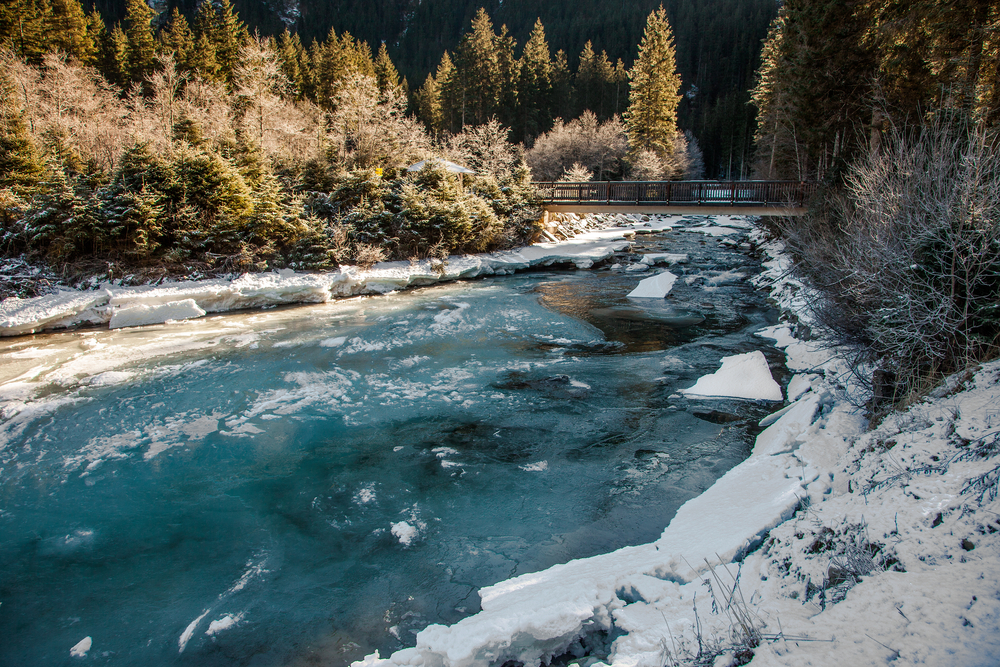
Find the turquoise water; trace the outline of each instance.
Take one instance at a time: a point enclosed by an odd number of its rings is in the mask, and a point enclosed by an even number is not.
[[[732,401],[690,402],[674,393],[717,368],[721,356],[763,348],[781,380],[779,355],[751,333],[775,317],[744,280],[709,282],[729,270],[752,274],[755,263],[697,235],[644,238],[645,245],[693,253],[670,300],[636,305],[623,297],[641,277],[617,271],[544,271],[322,305],[215,317],[173,326],[46,335],[1,342],[3,418],[0,434],[0,665],[77,665],[69,650],[87,635],[93,640],[85,661],[113,665],[343,665],[377,648],[385,653],[414,643],[414,633],[429,623],[452,623],[478,610],[478,587],[561,562],[655,539],[678,507],[747,455],[763,405]],[[726,420],[706,416],[709,407],[727,414]]]

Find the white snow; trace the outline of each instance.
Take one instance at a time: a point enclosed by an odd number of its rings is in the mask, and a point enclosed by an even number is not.
[[[207,636],[213,636],[237,625],[242,618],[244,614],[238,614],[234,618],[231,614],[227,614],[219,619],[212,621],[205,633]]]
[[[773,380],[765,355],[758,351],[723,358],[721,368],[714,373],[700,378],[694,386],[680,391],[684,394],[694,397],[723,397],[778,401],[782,400],[781,387]]]
[[[72,657],[81,658],[85,658],[92,647],[92,638],[88,635],[70,649],[70,653]]]
[[[635,233],[632,228],[645,226],[645,231],[670,230],[669,218],[657,218],[650,222],[642,222],[638,216],[595,216],[600,222],[578,227],[582,232],[570,239],[551,243],[540,243],[516,250],[476,255],[449,256],[446,261],[384,262],[367,271],[351,266],[324,274],[300,273],[287,269],[275,272],[197,281],[169,282],[154,286],[124,287],[105,284],[97,291],[64,290],[50,295],[28,299],[8,298],[0,303],[0,336],[17,336],[41,331],[91,324],[104,324],[116,327],[148,325],[200,317],[205,314],[297,303],[322,303],[334,298],[370,294],[382,294],[411,287],[491,275],[505,275],[533,267],[568,264],[585,269],[630,246]]]
[[[670,291],[677,279],[676,275],[668,271],[664,272],[642,280],[634,290],[627,295],[630,298],[664,298]]]
[[[416,527],[405,521],[403,521],[391,524],[391,534],[395,536],[402,545],[406,546],[410,546],[416,537],[418,532]]]
[[[164,323],[168,321],[177,321],[205,316],[206,311],[199,307],[194,299],[177,300],[158,305],[139,304],[120,308],[114,311],[109,321],[109,328],[114,329]]]

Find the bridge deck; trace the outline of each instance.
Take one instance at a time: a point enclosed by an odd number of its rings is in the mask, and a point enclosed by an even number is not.
[[[606,182],[539,182],[534,184],[541,194],[544,207],[548,212],[595,212],[756,215],[803,215],[808,200],[816,191],[817,185],[813,183],[778,181],[727,181]]]

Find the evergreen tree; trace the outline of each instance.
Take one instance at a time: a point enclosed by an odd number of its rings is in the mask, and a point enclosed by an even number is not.
[[[500,66],[497,51],[496,38],[491,20],[481,7],[472,21],[472,30],[464,35],[458,49],[454,80],[461,101],[459,130],[467,124],[479,125],[485,123],[496,111],[501,93]]]
[[[107,81],[115,85],[124,87],[128,85],[130,81],[128,70],[128,55],[129,51],[127,37],[117,23],[111,31],[105,31],[99,48],[97,65],[98,69]]]
[[[194,35],[194,46],[190,60],[193,70],[199,73],[202,78],[209,80],[218,80],[223,76],[220,71],[219,60],[217,55],[216,38],[216,13],[212,0],[205,0],[199,6],[195,15],[193,31]]]
[[[874,91],[872,87],[876,65],[875,53],[862,42],[867,24],[862,13],[836,0],[788,0],[771,30],[764,52],[759,81],[753,95],[758,111],[758,170],[773,177],[805,180],[824,177],[830,167],[848,161],[854,152],[868,141],[866,129],[881,126],[880,111],[873,114],[869,107]]]
[[[287,28],[276,39],[276,47],[283,73],[295,88],[297,97],[303,100],[306,96],[306,82],[308,78],[308,66],[306,53],[297,33],[290,33]]]
[[[15,103],[14,89],[4,73],[0,72],[0,188],[11,187],[23,189],[36,184],[43,174],[43,164],[36,148],[32,141],[23,118],[23,112]]]
[[[445,51],[438,66],[435,76],[440,101],[441,123],[441,129],[454,132],[462,126],[465,98],[465,89],[457,69],[454,65],[449,53]]]
[[[497,84],[497,105],[490,115],[496,117],[504,126],[511,127],[515,124],[518,111],[518,87],[520,71],[520,64],[515,55],[517,44],[513,37],[508,31],[506,25],[502,25],[499,33],[495,38],[495,49],[497,56],[498,79]]]
[[[435,136],[439,135],[443,128],[443,121],[440,89],[436,80],[432,74],[428,74],[424,84],[415,95],[415,101],[418,117]]]
[[[375,76],[379,91],[383,93],[394,91],[400,89],[399,75],[389,56],[384,41],[380,46],[379,51],[374,63]]]
[[[679,98],[680,78],[676,71],[673,35],[664,10],[662,6],[649,15],[645,32],[639,50],[639,56],[629,73],[631,88],[630,102],[626,116],[629,145],[634,157],[643,151],[650,151],[662,160],[667,158],[674,152],[674,139],[677,134],[676,111]]]
[[[616,84],[614,68],[608,59],[607,53],[603,51],[598,55],[594,51],[589,40],[580,55],[580,61],[576,77],[576,85],[578,105],[576,116],[587,110],[594,112],[602,121],[609,118],[616,112],[611,93]]]
[[[125,36],[127,45],[127,52],[126,69],[129,79],[133,82],[141,82],[153,72],[156,65],[156,43],[151,24],[156,15],[144,0],[126,0]]]
[[[159,40],[163,51],[168,54],[172,53],[179,69],[186,72],[197,70],[194,55],[195,42],[194,36],[184,15],[175,7],[172,12],[169,22],[159,33]]]
[[[235,70],[238,65],[240,50],[249,40],[249,34],[245,25],[236,14],[229,0],[218,0],[212,34],[215,47],[215,57],[219,67],[220,76],[228,82],[232,82]]]
[[[51,15],[48,22],[47,29],[50,36],[47,50],[58,49],[74,57],[84,64],[92,64],[96,57],[96,47],[92,35],[88,33],[88,20],[79,0],[51,0]]]
[[[541,20],[537,20],[521,59],[518,86],[518,101],[519,111],[516,137],[522,141],[530,140],[549,129],[552,119],[552,107],[553,77],[551,55]]]
[[[13,0],[0,4],[0,44],[7,45],[23,58],[34,64],[39,64],[43,55],[49,50],[49,37],[48,29],[52,12],[49,0]]]
[[[572,81],[572,73],[569,66],[566,52],[561,49],[555,55],[552,67],[552,97],[553,103],[552,110],[554,118],[570,118],[573,111],[574,97],[575,93]]]

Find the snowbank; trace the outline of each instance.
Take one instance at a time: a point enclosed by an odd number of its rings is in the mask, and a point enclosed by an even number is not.
[[[451,256],[446,261],[394,262],[381,263],[366,272],[349,266],[332,273],[306,274],[288,270],[259,274],[246,274],[236,278],[178,282],[136,287],[118,287],[108,284],[95,291],[63,290],[54,294],[30,299],[9,298],[0,303],[0,336],[13,336],[91,324],[107,324],[112,328],[147,325],[198,317],[210,313],[301,303],[322,303],[334,298],[370,294],[381,294],[411,287],[490,275],[505,275],[533,267],[568,264],[584,270],[630,246],[637,229],[645,231],[670,230],[666,217],[643,222],[642,216],[596,216],[585,225],[578,224],[579,217],[570,215],[568,225],[582,232],[568,240],[538,244],[512,251],[475,255]]]

